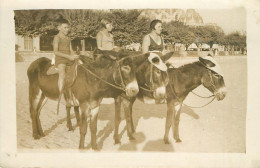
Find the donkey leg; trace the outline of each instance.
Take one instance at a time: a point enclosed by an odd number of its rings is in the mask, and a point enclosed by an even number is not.
[[[44,99],[45,101],[47,100],[45,96],[42,93],[40,89],[39,88],[38,92],[32,100],[31,99],[30,106],[31,106],[30,109],[32,110],[31,114],[32,118],[33,132],[33,137],[36,139],[38,139],[44,136],[43,130],[41,124],[40,117],[39,119],[41,109],[44,104],[43,103]]]
[[[173,109],[174,103],[173,101],[169,101],[169,103],[167,103],[167,113],[166,122],[165,129],[164,140],[165,144],[169,144],[169,139],[168,137],[170,128],[172,125],[173,115],[174,117],[173,113]]]
[[[45,104],[47,100],[48,99],[44,96],[46,95],[41,94],[41,96],[38,103],[36,113],[36,120],[38,131],[41,137],[45,136],[41,125],[40,117],[40,113],[42,108]]]
[[[128,100],[122,99],[125,100],[121,102],[123,102],[123,104],[125,115],[126,124],[127,134],[129,138],[129,140],[135,140],[135,136],[134,138],[133,133],[131,127],[130,111],[129,106],[130,102]]]
[[[38,126],[39,120],[37,120],[38,113],[37,115],[37,110],[36,108],[32,106],[33,107],[30,107],[31,116],[32,120],[32,124],[33,134],[34,139],[40,139],[41,137],[41,135],[39,131],[39,127]]]
[[[97,119],[99,110],[99,106],[95,107],[97,108],[91,109],[90,114],[90,122],[91,138],[91,143],[92,149],[97,149],[96,137],[97,127]]]
[[[88,123],[87,122],[87,111],[89,110],[87,105],[88,104],[84,103],[80,105],[81,113],[80,131],[80,138],[79,149],[84,149],[84,146],[85,136],[87,132]]]
[[[70,112],[71,106],[66,106],[67,118],[67,129],[68,127],[69,131],[72,131],[73,130],[71,121]]]
[[[177,111],[177,113],[175,119],[175,124],[174,122],[175,126],[174,128],[175,128],[173,135],[174,133],[174,138],[176,141],[177,142],[182,142],[180,138],[179,137],[179,126],[180,118],[181,110],[182,106],[180,104],[180,107]]]
[[[30,81],[29,86],[29,100],[30,112],[30,116],[32,120],[32,128],[33,132],[32,135],[34,138],[35,139],[40,139],[41,136],[38,129],[37,118],[37,108],[39,100],[40,95],[41,97],[41,92],[37,84],[32,81]]]
[[[133,118],[132,113],[133,103],[135,103],[131,101],[129,105],[130,114],[130,118],[131,128],[132,132],[135,133],[135,127],[134,129]]]
[[[35,100],[34,100],[30,98],[30,116],[32,120],[32,128],[33,132],[32,135],[34,138],[35,139],[39,139],[40,137],[37,126],[36,117],[36,110],[37,110],[35,106]]]
[[[79,106],[74,106],[74,110],[77,122],[77,126],[81,125],[80,124],[80,119],[79,110]]]
[[[121,114],[120,116],[121,110],[121,99],[122,98],[118,97],[116,98],[115,99],[115,123],[114,138],[113,136],[115,143],[116,144],[117,144],[121,143],[118,135],[119,126],[121,121]]]

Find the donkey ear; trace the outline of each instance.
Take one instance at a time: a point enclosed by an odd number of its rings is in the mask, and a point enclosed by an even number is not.
[[[212,67],[216,66],[213,62],[207,59],[205,59],[201,57],[199,57],[199,61],[204,65],[207,67]]]
[[[156,57],[152,59],[152,62],[155,64],[159,64],[160,61],[158,57]]]
[[[172,57],[174,52],[170,52],[166,54],[161,57],[162,61],[164,62],[171,58]]]

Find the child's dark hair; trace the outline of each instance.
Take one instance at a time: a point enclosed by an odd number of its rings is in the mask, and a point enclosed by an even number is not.
[[[157,19],[153,20],[150,24],[150,30],[154,30],[157,23],[162,23],[162,21]]]
[[[56,20],[56,25],[59,26],[63,24],[69,24],[68,20],[67,20],[63,18],[60,18]]]

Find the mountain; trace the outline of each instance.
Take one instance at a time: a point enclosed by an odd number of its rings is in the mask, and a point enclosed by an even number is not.
[[[187,9],[186,11],[182,9],[149,9],[147,10],[143,10],[141,14],[140,15],[141,17],[145,17],[151,19],[159,19],[163,21],[164,22],[178,21],[182,22],[187,25],[196,26],[204,25],[203,24],[203,20],[199,13],[196,12],[195,9]]]

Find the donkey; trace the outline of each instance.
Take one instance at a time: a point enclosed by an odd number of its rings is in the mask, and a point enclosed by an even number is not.
[[[135,76],[135,71],[133,61],[131,57],[126,57],[115,61],[104,57],[98,61],[91,64],[84,63],[77,67],[77,76],[71,87],[71,93],[79,105],[81,111],[80,124],[80,137],[79,148],[84,150],[84,143],[88,125],[90,123],[91,137],[91,145],[93,149],[97,149],[96,139],[97,123],[97,119],[100,103],[104,97],[116,97],[124,92],[129,97],[135,96],[139,91],[137,82]],[[30,111],[32,122],[33,138],[38,139],[44,136],[39,116],[43,103],[46,98],[57,100],[59,97],[58,84],[57,86],[58,74],[50,75],[45,75],[51,64],[51,60],[43,57],[36,60],[37,61],[32,62],[27,71],[27,73],[29,80],[29,95]]]
[[[179,125],[181,108],[185,99],[190,92],[202,84],[206,88],[219,100],[223,100],[227,92],[225,87],[224,76],[218,64],[212,57],[209,56],[205,57],[201,57],[196,61],[182,66],[177,68],[168,68],[169,82],[166,88],[167,99],[167,112],[165,130],[164,141],[167,145],[169,142],[168,135],[171,126],[173,132],[173,136],[176,142],[181,142],[179,135]],[[132,131],[135,132],[133,124],[132,113],[132,107],[135,100],[136,99],[132,98],[129,104],[127,112],[129,113],[126,119],[130,121]],[[121,111],[116,111],[117,115],[115,117],[119,116]],[[142,98],[141,101],[145,101]],[[123,99],[124,101],[128,100]],[[170,66],[170,64],[167,65]]]
[[[144,95],[155,98],[157,100],[165,99],[166,97],[166,87],[168,83],[169,80],[167,72],[167,67],[163,62],[173,55],[173,51],[161,57],[158,56],[158,55],[153,58],[155,63],[149,61],[148,59],[143,62],[136,63],[136,77],[138,84],[139,88],[139,92],[137,96],[138,97],[143,97]],[[133,123],[132,118],[132,107],[134,100],[135,102],[136,97],[134,97],[130,99],[121,98],[122,94],[115,99],[115,125],[114,138],[115,144],[121,143],[120,142],[120,141],[118,133],[118,128],[120,124],[121,120],[120,114],[121,102],[122,101],[123,102],[123,106],[126,117],[126,121],[128,124],[126,125],[127,129],[127,134],[130,140],[134,140],[136,138],[133,136],[134,130],[131,123]],[[165,69],[161,69],[163,68],[158,66],[160,61],[163,63],[161,66],[165,66]],[[131,127],[127,126],[131,124]]]

